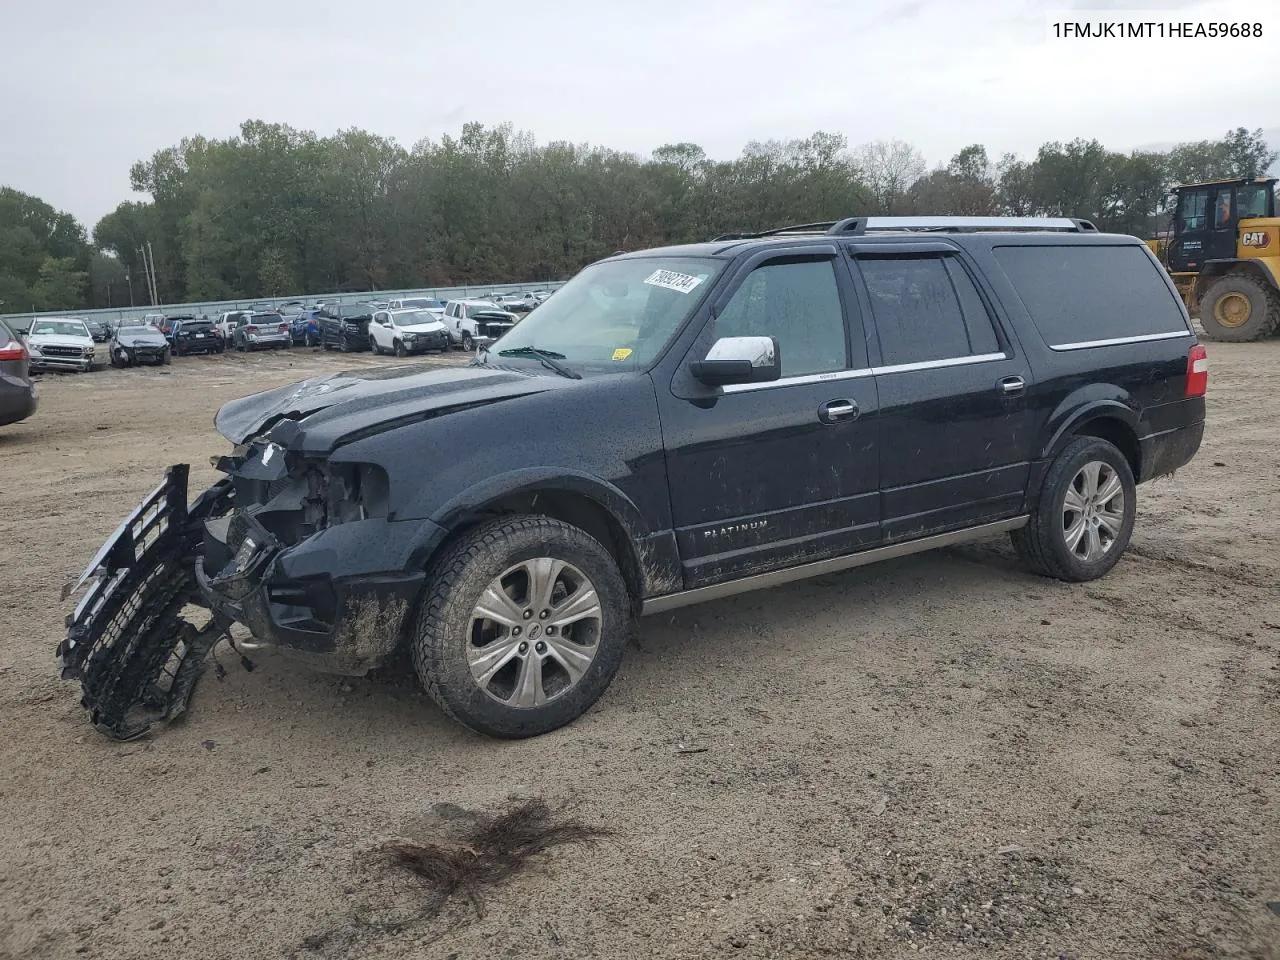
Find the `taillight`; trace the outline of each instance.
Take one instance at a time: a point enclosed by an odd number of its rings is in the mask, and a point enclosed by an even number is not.
[[[1192,346],[1188,354],[1186,378],[1185,397],[1190,398],[1204,397],[1207,391],[1208,375],[1208,358],[1206,349],[1203,345],[1197,344]]]
[[[258,327],[255,325],[246,325],[244,329],[246,333],[251,333],[256,334],[258,331]]]
[[[28,355],[25,345],[18,341],[11,341],[0,347],[0,361],[18,361],[27,359]]]
[[[289,332],[290,327],[286,324],[281,324],[279,327],[279,332],[285,333]]]

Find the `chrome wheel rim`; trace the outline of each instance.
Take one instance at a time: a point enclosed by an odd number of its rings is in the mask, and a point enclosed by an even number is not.
[[[468,663],[474,681],[492,700],[517,709],[534,709],[563,696],[581,681],[598,653],[603,623],[601,603],[594,585],[577,567],[560,559],[540,557],[514,564],[491,582],[482,593],[470,616],[466,648]]]
[[[1080,468],[1067,488],[1063,505],[1062,530],[1065,544],[1072,555],[1085,562],[1095,562],[1111,552],[1123,526],[1125,505],[1124,487],[1118,473],[1112,465],[1101,461],[1091,461]]]

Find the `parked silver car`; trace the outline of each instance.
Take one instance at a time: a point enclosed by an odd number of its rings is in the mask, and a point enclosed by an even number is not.
[[[25,419],[34,413],[38,405],[37,386],[29,377],[29,353],[21,338],[0,318],[0,425],[12,424]]]

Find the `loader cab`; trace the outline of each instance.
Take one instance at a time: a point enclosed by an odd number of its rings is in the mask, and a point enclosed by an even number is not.
[[[1178,273],[1199,273],[1208,262],[1238,259],[1239,225],[1241,220],[1275,217],[1275,178],[1242,179],[1179,186],[1174,189],[1177,197],[1173,225],[1173,237],[1168,253],[1170,271]]]

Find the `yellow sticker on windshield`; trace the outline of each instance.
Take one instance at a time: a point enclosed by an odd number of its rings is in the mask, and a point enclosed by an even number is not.
[[[612,358],[613,361],[622,361],[627,359],[632,354],[633,350],[630,348],[618,348],[613,351]]]

